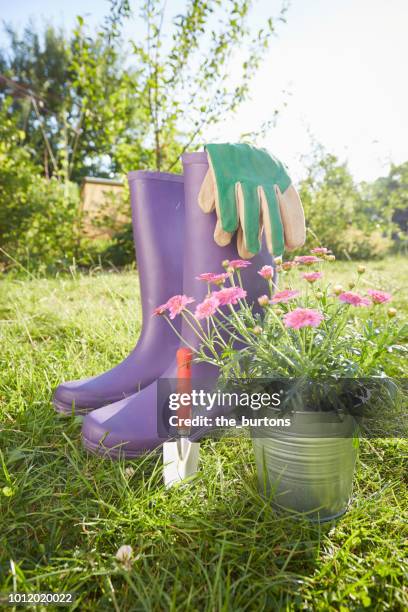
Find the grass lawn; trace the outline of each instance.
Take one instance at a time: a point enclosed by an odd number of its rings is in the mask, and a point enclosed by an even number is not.
[[[0,592],[75,591],[76,599],[72,609],[85,610],[230,611],[257,610],[407,610],[408,538],[407,440],[362,441],[352,505],[347,514],[335,524],[316,526],[277,515],[256,492],[254,461],[249,440],[241,439],[203,442],[201,457],[201,475],[192,485],[166,491],[161,483],[161,458],[157,453],[128,463],[114,463],[85,454],[80,445],[80,418],[56,416],[50,401],[53,389],[63,380],[85,377],[104,371],[123,358],[133,346],[141,325],[136,272],[62,276],[56,279],[4,278],[0,285],[1,365],[0,402]],[[391,288],[396,295],[393,305],[408,314],[407,258],[393,259],[368,264],[364,281]],[[136,553],[133,567],[128,571],[114,559],[120,545],[129,543]],[[333,278],[346,284],[354,264],[334,263]]]

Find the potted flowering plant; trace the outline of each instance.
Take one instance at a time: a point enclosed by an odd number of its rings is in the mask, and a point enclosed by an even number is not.
[[[313,392],[320,381],[386,376],[390,350],[406,332],[406,326],[401,326],[395,309],[388,306],[392,298],[390,293],[374,288],[362,289],[363,265],[357,268],[356,277],[347,289],[328,282],[326,268],[335,259],[328,249],[321,247],[312,250],[311,254],[296,257],[291,261],[274,260],[283,281],[283,290],[274,284],[274,268],[266,265],[257,273],[265,279],[265,294],[258,296],[258,304],[248,304],[246,290],[242,283],[240,269],[251,264],[247,261],[223,262],[224,272],[202,274],[199,279],[208,283],[208,295],[197,305],[189,296],[175,296],[156,309],[156,313],[165,316],[171,325],[171,319],[180,314],[195,331],[198,339],[197,346],[190,346],[198,360],[209,362],[218,367],[221,379],[228,380],[284,379],[296,382],[287,409],[291,411],[291,425],[269,431],[257,429],[253,437],[259,484],[262,490],[273,494],[274,503],[286,509],[298,512],[308,512],[312,519],[329,520],[344,513],[350,498],[356,455],[356,425],[351,415],[338,410],[335,420],[315,416],[323,411],[334,412],[332,404],[327,408],[327,398]]]

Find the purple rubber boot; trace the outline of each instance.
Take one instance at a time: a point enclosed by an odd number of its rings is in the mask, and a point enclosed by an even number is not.
[[[133,458],[160,445],[163,440],[158,436],[157,412],[157,396],[158,386],[157,381],[133,396],[94,411],[83,420],[83,444],[88,450],[114,458],[120,457]],[[201,184],[208,168],[206,152],[183,155],[185,206],[184,269],[183,275],[184,281],[182,293],[195,298],[197,302],[201,301],[207,293],[207,284],[195,278],[200,274],[206,272],[223,272],[222,261],[226,259],[239,259],[234,238],[232,243],[225,247],[220,247],[215,244],[213,237],[216,219],[215,214],[204,214],[199,207],[197,199]],[[250,261],[252,265],[242,271],[243,282],[248,294],[248,302],[254,301],[265,292],[265,282],[256,272],[265,264],[272,265],[272,259],[263,243],[262,251]],[[214,375],[213,367],[203,363],[193,364],[192,373],[193,377],[205,377]],[[176,361],[174,352],[174,360],[167,370],[162,374],[160,378],[176,379]],[[190,333],[188,327],[182,331],[184,337],[197,345],[197,338]],[[172,297],[171,291],[165,298]]]
[[[159,317],[152,317],[153,308],[167,300],[169,295],[182,293],[182,266],[184,214],[183,176],[157,172],[138,171],[128,173],[132,210],[133,233],[137,257],[141,295],[143,321],[141,334],[135,348],[125,360],[112,369],[102,374],[91,378],[63,383],[56,389],[53,402],[57,411],[69,414],[74,406],[76,412],[84,413],[127,397],[150,384],[164,372],[173,359],[179,344],[177,337],[166,322]]]

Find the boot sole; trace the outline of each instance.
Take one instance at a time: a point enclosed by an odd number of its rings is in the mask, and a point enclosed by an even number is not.
[[[153,449],[147,449],[143,451],[139,451],[117,447],[110,448],[106,447],[101,443],[92,442],[82,436],[82,443],[85,450],[93,454],[98,455],[106,459],[113,459],[117,460],[122,459],[132,459],[139,458],[153,452],[157,452],[161,450],[161,445]]]

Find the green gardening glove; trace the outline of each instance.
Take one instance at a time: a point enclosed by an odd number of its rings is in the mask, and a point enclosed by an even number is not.
[[[213,237],[218,245],[224,246],[230,242],[234,233],[238,230],[237,239],[237,246],[240,257],[251,258],[260,251],[262,234],[264,229],[268,250],[275,256],[281,256],[285,246],[290,250],[303,245],[305,240],[305,225],[303,209],[300,199],[283,164],[263,149],[259,149],[246,144],[210,144],[205,147],[208,157],[209,169],[202,185],[199,196],[199,204],[203,211],[208,213],[216,209],[217,221]]]

